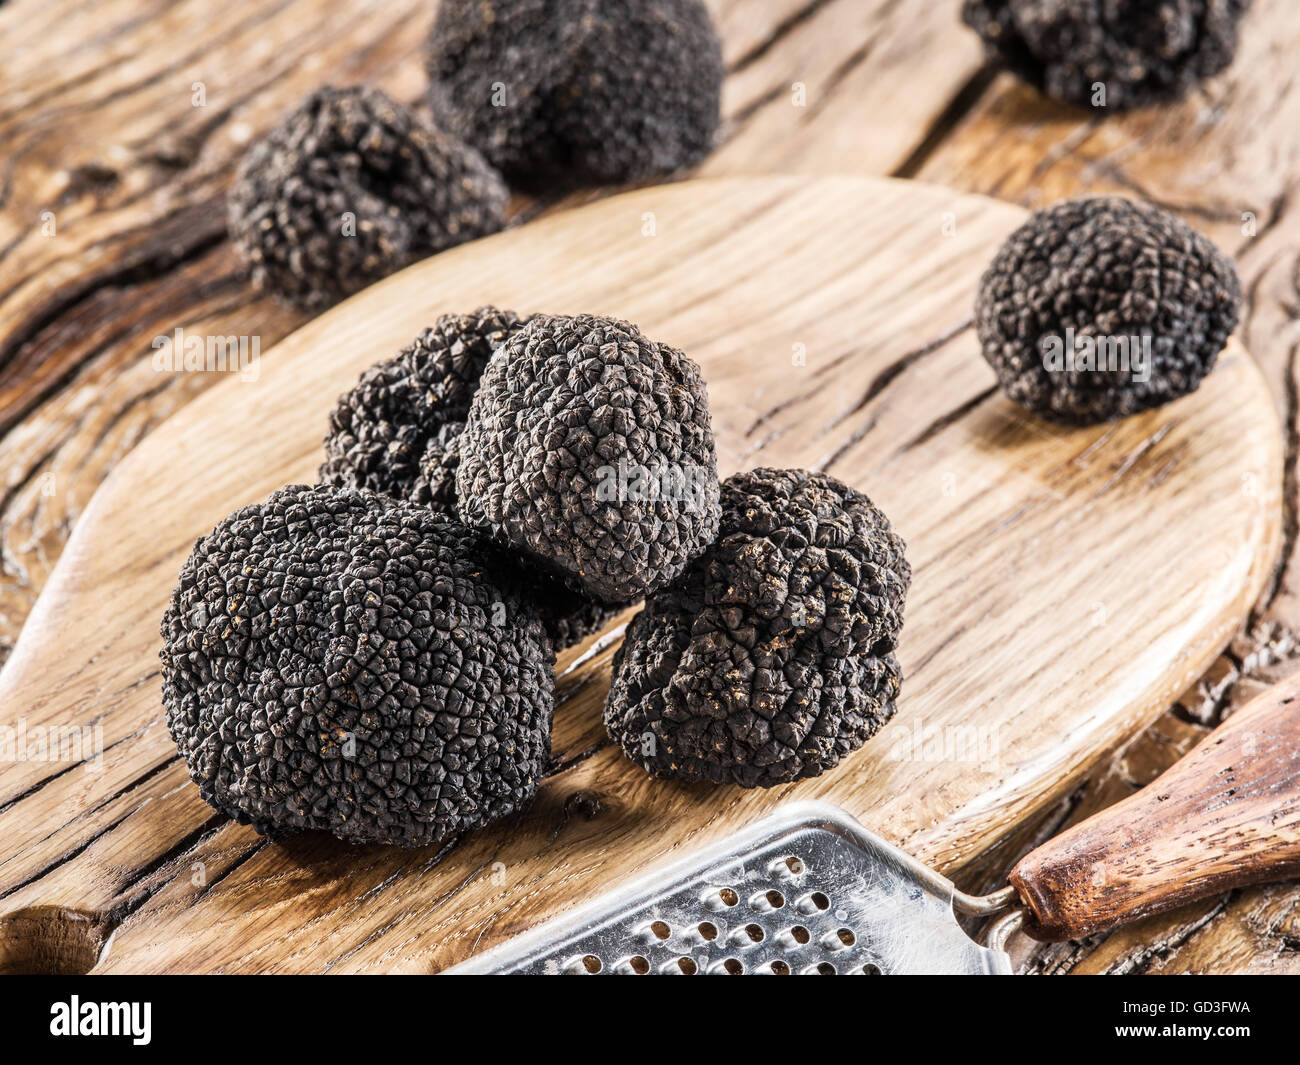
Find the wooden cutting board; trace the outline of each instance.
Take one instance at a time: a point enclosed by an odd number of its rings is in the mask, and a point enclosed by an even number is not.
[[[1282,449],[1276,415],[1252,359],[1234,343],[1199,392],[1161,410],[1097,429],[1062,429],[1024,415],[997,392],[970,325],[975,282],[1000,241],[1025,217],[1021,209],[932,187],[868,179],[763,178],[657,186],[558,215],[416,265],[315,320],[263,356],[255,382],[232,376],[172,417],[117,467],[81,519],[0,680],[0,723],[32,743],[42,729],[84,726],[102,754],[87,763],[6,756],[0,775],[0,968],[75,971],[428,971],[440,969],[795,797],[829,799],[925,860],[952,871],[1068,789],[1092,762],[1158,714],[1203,671],[1241,624],[1279,548]],[[616,314],[694,355],[709,382],[723,472],[764,464],[822,468],[869,492],[905,538],[915,573],[901,650],[906,679],[895,723],[834,772],[798,785],[757,792],[652,781],[607,742],[599,720],[618,628],[560,657],[553,768],[533,809],[440,851],[349,846],[316,834],[273,843],[212,813],[190,782],[162,720],[157,624],[183,557],[224,514],[287,483],[313,480],[331,401],[370,364],[395,352],[438,314],[487,303],[517,309]]]

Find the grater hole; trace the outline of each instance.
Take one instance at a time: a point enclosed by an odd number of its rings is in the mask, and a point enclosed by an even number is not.
[[[868,962],[862,966],[861,973],[867,975],[883,975],[883,970],[876,964],[872,962]]]
[[[718,928],[710,922],[705,921],[700,923],[697,927],[698,932],[704,940],[709,941],[716,939],[719,933]]]
[[[744,965],[738,959],[730,958],[724,961],[722,967],[726,974],[733,975],[740,975],[744,974]]]
[[[651,930],[656,938],[662,941],[671,937],[671,929],[664,921],[655,921],[650,926]]]
[[[790,856],[786,858],[784,863],[788,871],[795,876],[800,876],[805,872],[806,868],[805,863],[798,856]]]
[[[810,971],[814,974],[819,975],[837,975],[837,968],[832,964],[828,962],[821,962]]]
[[[732,888],[723,888],[718,892],[718,896],[724,905],[728,907],[735,907],[739,902],[739,896]]]
[[[745,926],[744,931],[748,938],[754,943],[761,943],[765,937],[764,929],[757,924],[752,923]]]
[[[788,964],[781,960],[771,961],[770,968],[771,972],[776,975],[789,975],[791,971]]]
[[[765,896],[766,900],[774,909],[783,907],[785,903],[784,897],[779,891],[773,890],[769,890]]]
[[[749,903],[751,908],[759,912],[768,912],[782,908],[785,904],[785,899],[781,892],[774,889],[770,889],[766,891],[757,893],[750,898]]]
[[[582,968],[588,973],[593,974],[600,973],[603,967],[601,959],[597,955],[588,954],[581,959]]]
[[[684,956],[677,959],[677,965],[683,975],[693,975],[697,974],[698,968],[694,960],[689,957]]]
[[[853,946],[856,942],[856,937],[854,932],[848,928],[841,928],[836,931],[836,936],[843,945],[847,947]]]
[[[636,975],[644,975],[648,973],[650,969],[650,964],[648,960],[641,956],[632,956],[628,961],[629,966]]]
[[[808,915],[812,915],[829,910],[831,905],[829,897],[823,891],[815,891],[801,895],[795,902],[796,909],[801,913]]]
[[[776,939],[787,950],[795,950],[806,946],[811,942],[812,936],[808,928],[802,925],[795,925],[776,933]]]

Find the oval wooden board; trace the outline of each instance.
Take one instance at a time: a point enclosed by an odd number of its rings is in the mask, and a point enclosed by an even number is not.
[[[1151,719],[1200,674],[1243,621],[1279,548],[1281,446],[1275,413],[1251,358],[1234,345],[1196,396],[1114,426],[1070,431],[1024,416],[996,391],[969,324],[975,282],[999,242],[1024,218],[1021,209],[926,186],[873,179],[764,179],[685,183],[632,192],[419,263],[312,322],[264,356],[257,381],[223,381],[151,434],[101,488],[79,524],[0,681],[0,723],[99,728],[104,753],[92,763],[10,760],[0,776],[1,965],[125,971],[355,971],[439,969],[794,797],[830,799],[917,856],[951,871],[1071,786],[1091,762]],[[906,678],[896,722],[835,772],[799,785],[754,793],[652,781],[607,743],[599,719],[617,630],[561,657],[552,771],[533,809],[440,852],[351,847],[315,834],[272,843],[218,817],[200,801],[166,732],[158,693],[157,625],[176,572],[194,540],[232,509],[315,474],[326,413],[336,395],[441,313],[491,302],[516,309],[617,314],[693,354],[709,379],[723,471],[769,463],[826,469],[866,490],[895,520],[916,570],[901,652]]]

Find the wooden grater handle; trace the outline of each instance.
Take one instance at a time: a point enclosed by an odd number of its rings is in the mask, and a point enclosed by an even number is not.
[[[1300,701],[1299,672],[1250,702],[1151,784],[1130,797],[1098,813],[1029,853],[1015,867],[1008,878],[1027,908],[1025,931],[1036,939],[1051,941],[1080,938],[1235,887],[1300,875]]]

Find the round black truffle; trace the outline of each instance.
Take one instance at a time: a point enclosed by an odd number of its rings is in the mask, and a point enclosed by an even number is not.
[[[608,733],[630,758],[658,777],[765,787],[819,775],[864,744],[893,716],[901,674],[894,654],[911,574],[902,542],[870,499],[828,475],[765,468],[732,476],[722,484],[722,525],[717,543],[675,583],[652,596],[631,623],[614,661],[614,677],[603,715]]]
[[[1120,110],[1183,97],[1204,80],[1229,67],[1236,52],[1239,20],[1250,5],[1247,0],[965,0],[962,17],[983,39],[989,51],[1018,76],[1056,100],[1092,107],[1097,83],[1105,85],[1105,106]]]
[[[1242,290],[1232,262],[1214,244],[1167,211],[1118,198],[1104,197],[1064,202],[1036,213],[1004,243],[981,280],[976,303],[976,326],[984,354],[1009,398],[1045,418],[1071,424],[1089,424],[1111,420],[1152,408],[1194,391],[1211,369],[1237,324]]]
[[[596,316],[569,317],[537,315],[493,354],[472,402],[461,444],[456,486],[461,520],[556,574],[589,597],[605,603],[629,603],[673,580],[714,539],[719,521],[716,457],[706,390],[697,365],[676,348],[650,340],[630,323]]]
[[[352,390],[342,396],[331,414],[325,444],[326,460],[319,469],[320,482],[341,487],[366,489],[429,507],[446,520],[455,521],[455,472],[458,462],[460,437],[474,392],[491,354],[523,321],[513,312],[484,307],[469,315],[446,314],[398,355],[369,369]],[[501,573],[516,568],[518,589],[540,617],[557,650],[569,647],[602,627],[617,611],[580,595],[547,573],[531,567],[519,568],[502,559]]]
[[[524,187],[612,183],[648,178],[695,165],[710,151],[718,125],[723,66],[719,41],[705,4],[694,0],[443,0],[429,39],[430,104],[437,121],[475,146],[512,181]]]
[[[231,239],[250,269],[253,282],[286,303],[310,310],[319,310],[419,259],[503,228],[509,192],[499,176],[474,150],[424,122],[377,89],[358,87],[319,89],[246,154],[228,202]]]
[[[260,831],[323,830],[349,842],[421,846],[473,829],[527,806],[548,762],[554,697],[551,649],[538,619],[520,605],[479,560],[472,535],[459,524],[441,522],[428,509],[370,493],[323,486],[292,486],[229,516],[197,544],[184,565],[162,624],[163,697],[169,728],[205,801],[219,811]]]

